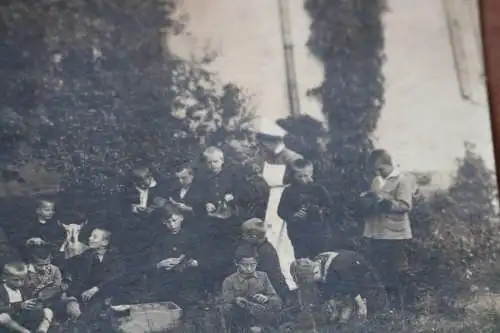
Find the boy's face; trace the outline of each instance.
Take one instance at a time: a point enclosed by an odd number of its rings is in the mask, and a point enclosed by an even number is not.
[[[175,233],[179,231],[180,231],[182,225],[183,217],[182,215],[176,214],[172,214],[170,217],[163,222],[170,232]]]
[[[135,182],[136,186],[142,189],[146,189],[150,187],[152,182],[153,182],[153,177],[149,171],[148,170],[144,170],[144,171],[137,172],[135,176]]]
[[[47,201],[41,201],[39,205],[36,212],[39,217],[45,220],[49,220],[54,216],[55,212],[55,205],[53,202]]]
[[[298,184],[308,184],[312,182],[313,182],[313,176],[314,170],[313,166],[308,166],[304,168],[303,169],[295,170],[294,174],[294,178]]]
[[[237,264],[237,268],[239,273],[242,275],[251,275],[255,273],[257,266],[257,262],[256,258],[242,258]]]
[[[375,176],[382,176],[380,177],[386,178],[393,172],[394,168],[391,164],[387,163],[385,163],[379,159],[380,160],[375,161],[372,167],[373,173],[374,171]]]
[[[184,187],[189,186],[192,182],[194,177],[191,171],[187,169],[185,169],[181,171],[177,173],[176,172],[176,176],[177,180],[182,187]]]
[[[93,230],[89,238],[88,244],[91,249],[103,248],[108,246],[109,242],[107,233],[102,230],[96,229],[94,230]]]
[[[4,275],[4,281],[6,285],[14,289],[18,289],[22,287],[25,283],[27,276],[27,272],[23,272],[18,274],[11,272],[6,272]]]
[[[34,263],[33,266],[35,270],[35,271],[39,272],[43,272],[44,271],[49,267],[50,267],[50,263]]]
[[[215,153],[206,156],[206,161],[208,169],[214,173],[217,173],[221,171],[224,161],[223,157],[221,154]]]

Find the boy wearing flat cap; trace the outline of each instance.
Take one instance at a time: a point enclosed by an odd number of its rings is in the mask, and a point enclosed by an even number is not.
[[[271,283],[282,300],[286,300],[290,292],[284,276],[281,269],[278,255],[276,250],[272,244],[268,240],[266,236],[266,230],[264,221],[258,218],[253,218],[244,222],[241,227],[242,235],[242,242],[237,249],[247,248],[256,252],[259,258],[257,269],[258,270],[266,273]]]

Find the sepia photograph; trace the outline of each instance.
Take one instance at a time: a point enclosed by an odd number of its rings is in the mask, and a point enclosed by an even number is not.
[[[7,0],[0,3],[0,307],[0,333],[455,333],[500,332],[500,216],[491,118],[485,69],[479,0]]]

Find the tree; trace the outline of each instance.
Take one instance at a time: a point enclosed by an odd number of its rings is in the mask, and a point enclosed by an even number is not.
[[[341,0],[305,0],[305,7],[312,19],[308,44],[310,51],[324,64],[325,76],[321,86],[310,91],[310,95],[321,99],[324,113],[328,122],[330,136],[329,149],[332,159],[330,166],[325,168],[325,178],[335,201],[334,222],[343,224],[346,232],[352,237],[359,234],[356,221],[358,220],[356,205],[359,195],[367,186],[367,175],[364,167],[366,158],[373,148],[370,138],[376,126],[384,100],[384,80],[382,72],[384,39],[381,17],[385,9],[385,0],[364,1],[360,0],[345,1]]]
[[[179,32],[184,22],[178,15],[178,0],[141,0],[75,0],[69,1],[45,0],[37,2],[24,1],[7,3],[2,7],[5,29],[4,54],[9,60],[19,54],[26,55],[17,67],[7,63],[2,67],[3,73],[11,71],[9,78],[22,73],[23,80],[1,82],[14,85],[5,104],[2,126],[10,131],[3,131],[13,143],[8,159],[15,157],[21,162],[38,158],[49,168],[57,170],[71,187],[88,190],[111,191],[116,189],[116,179],[138,162],[147,162],[166,178],[172,165],[193,157],[200,149],[197,133],[202,125],[192,117],[199,111],[204,112],[203,126],[208,130],[202,137],[218,145],[252,118],[252,113],[246,109],[247,97],[237,86],[222,84],[215,74],[204,69],[204,65],[214,57],[210,54],[202,59],[181,60],[169,52],[165,42],[170,34]],[[27,99],[30,103],[20,104]]]

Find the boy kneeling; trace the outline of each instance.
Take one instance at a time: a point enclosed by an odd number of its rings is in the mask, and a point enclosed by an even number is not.
[[[3,269],[3,284],[0,290],[0,326],[1,326],[12,332],[27,333],[34,331],[38,333],[43,333],[47,332],[51,324],[53,317],[53,312],[49,309],[42,306],[41,302],[35,299],[24,299],[22,290],[25,286],[25,282],[28,274],[28,268],[23,262],[8,262]]]
[[[267,274],[256,270],[257,264],[257,254],[253,251],[245,250],[238,250],[235,256],[235,261],[237,268],[237,272],[229,276],[224,280],[222,288],[222,309],[225,316],[230,324],[231,329],[247,329],[251,332],[263,332],[263,327],[271,325],[273,319],[281,308],[282,303],[280,298],[277,294],[269,280]]]

